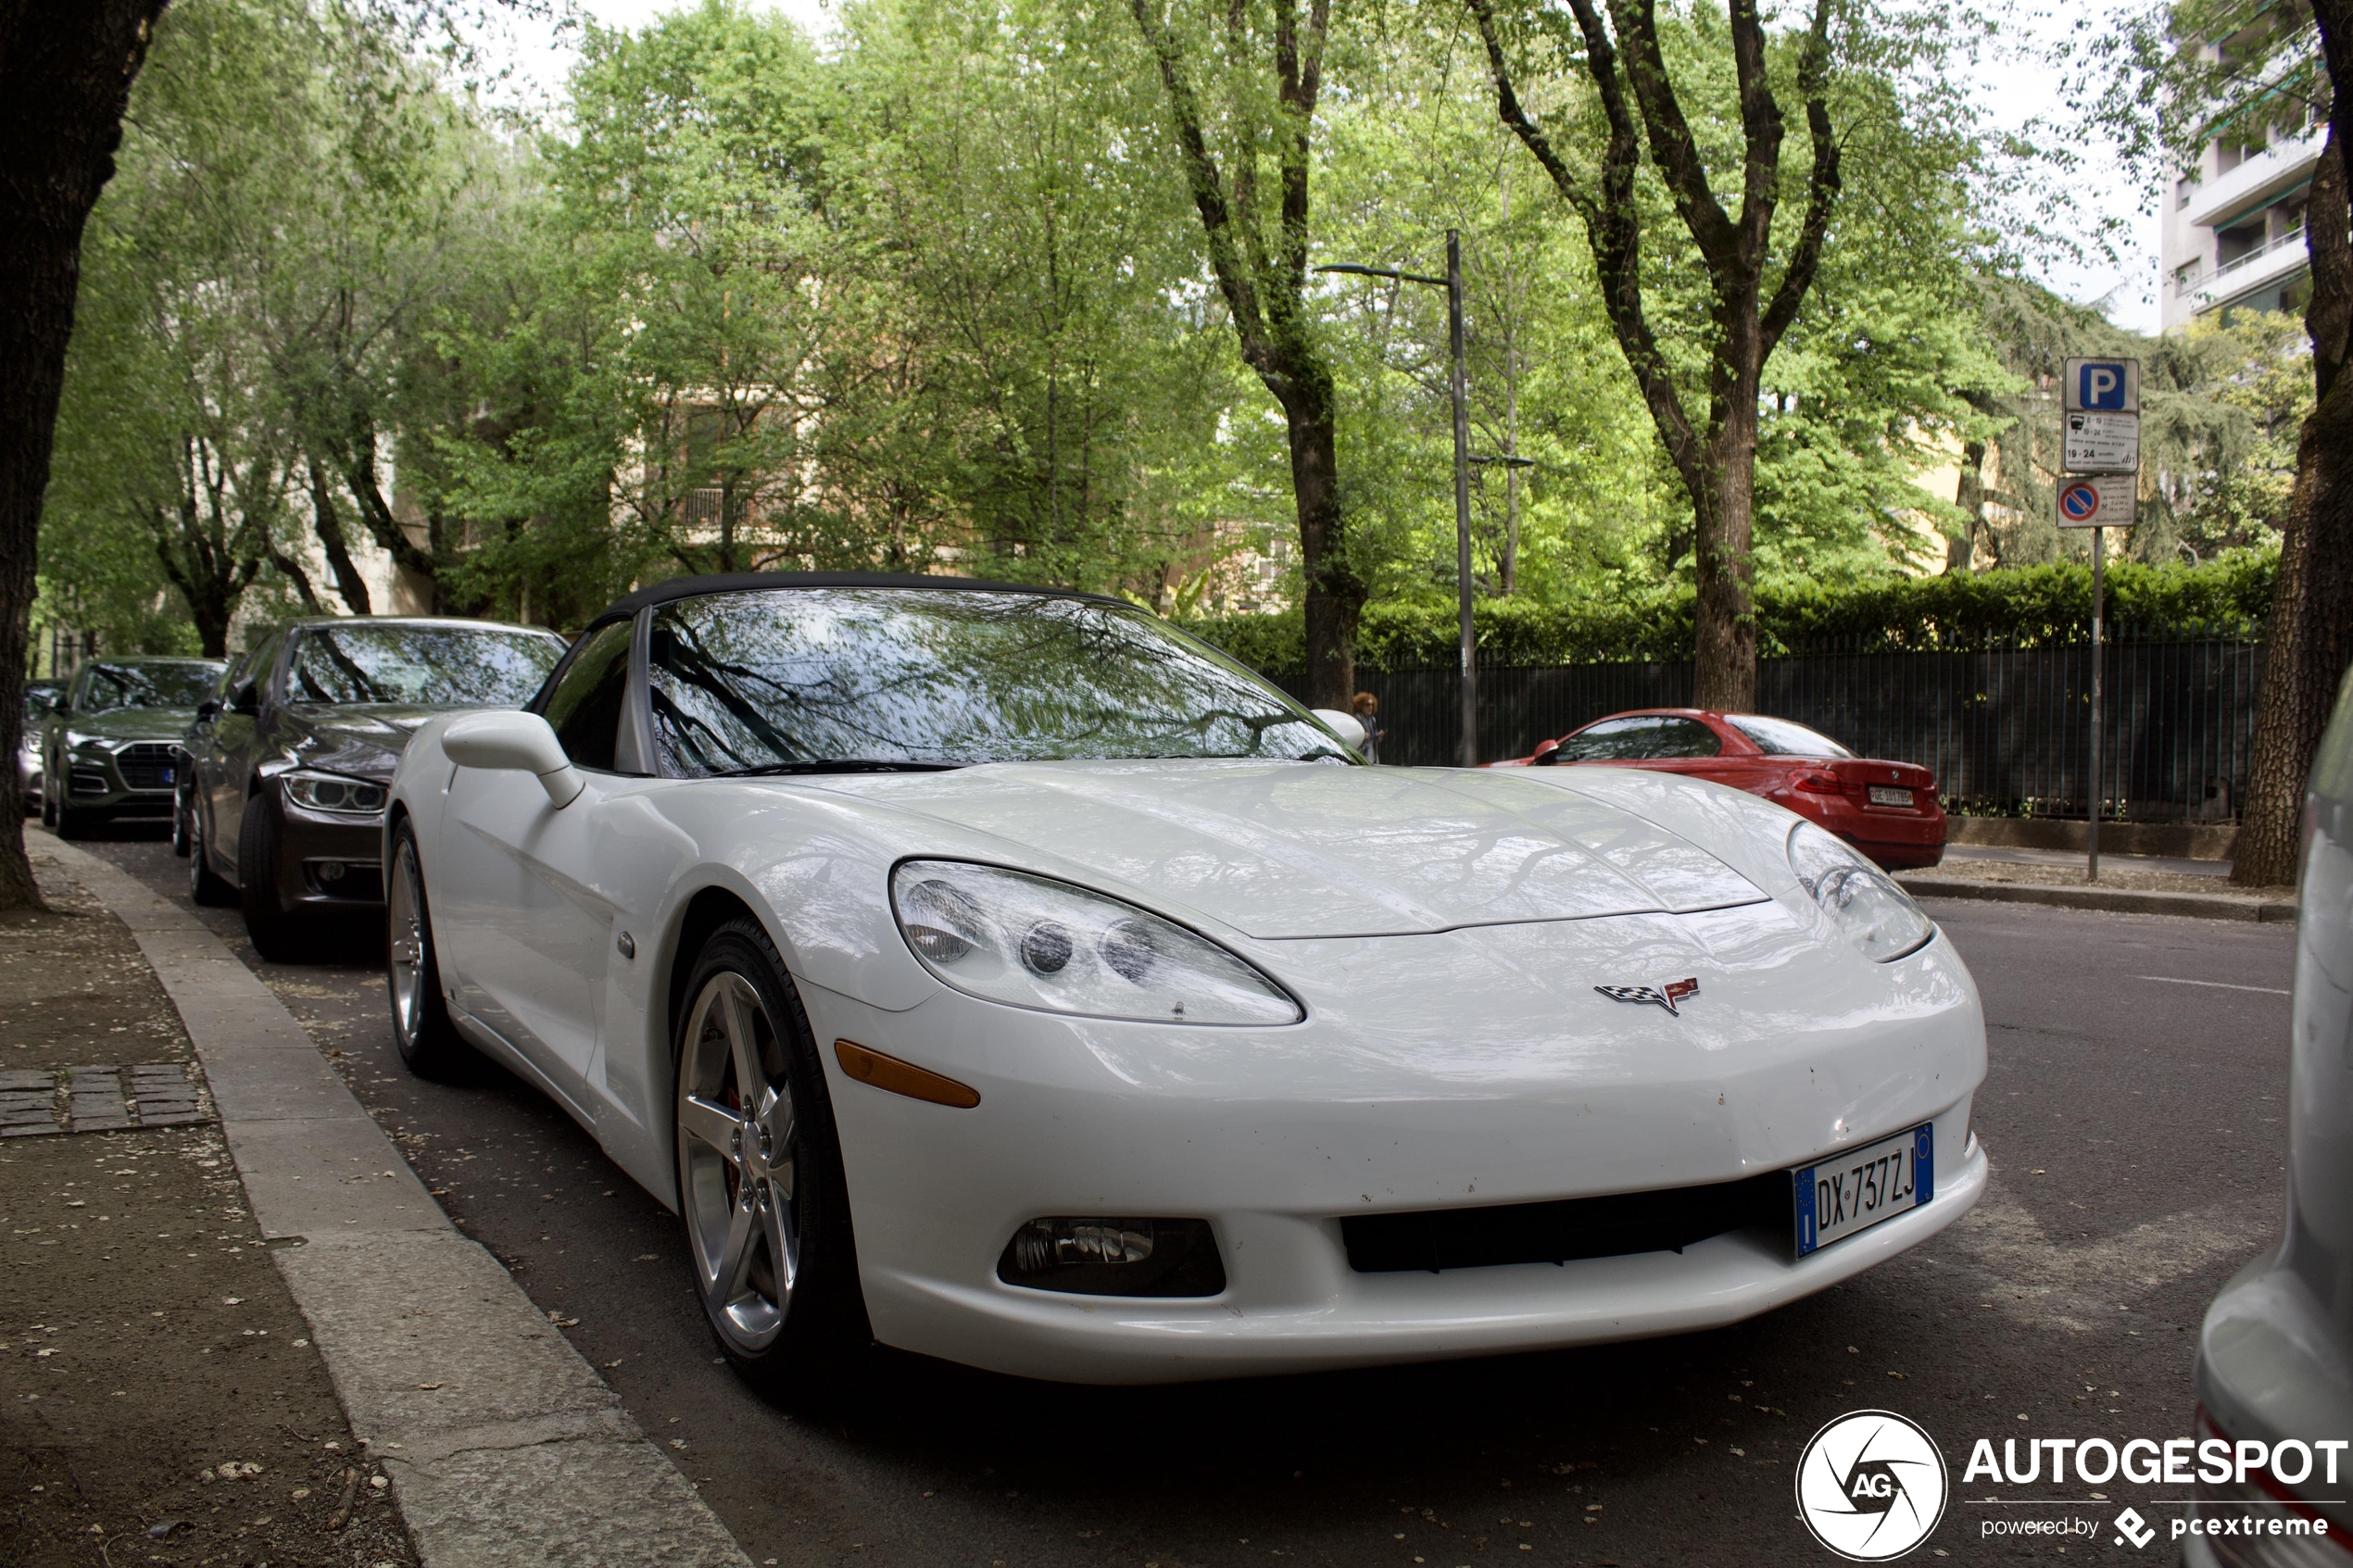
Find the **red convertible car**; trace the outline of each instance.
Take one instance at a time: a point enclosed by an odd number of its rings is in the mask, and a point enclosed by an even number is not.
[[[1813,730],[1782,719],[1705,710],[1676,709],[1642,710],[1604,717],[1555,741],[1542,742],[1529,758],[1490,764],[1494,767],[1603,764],[1672,771],[1730,785],[1766,797],[1818,823],[1890,870],[1931,867],[1942,861],[1947,825],[1930,771],[1911,763],[1862,759]]]

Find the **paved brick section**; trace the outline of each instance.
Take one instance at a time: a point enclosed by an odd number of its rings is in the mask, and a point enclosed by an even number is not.
[[[208,1121],[200,1088],[187,1066],[175,1062],[154,1062],[128,1066],[84,1065],[55,1070],[11,1070],[0,1073],[0,1137],[185,1125]]]

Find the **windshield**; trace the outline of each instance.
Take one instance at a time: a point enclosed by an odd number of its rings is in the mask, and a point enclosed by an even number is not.
[[[1786,720],[1749,715],[1727,715],[1727,721],[1767,754],[1813,758],[1844,759],[1854,756],[1849,750],[1812,730]]]
[[[75,710],[85,715],[129,709],[192,709],[208,696],[224,666],[220,663],[176,660],[135,663],[105,663],[93,666]]]
[[[305,628],[296,647],[286,681],[289,702],[338,705],[380,704],[429,708],[518,707],[532,698],[566,647],[555,635],[512,628],[355,623]]]
[[[656,733],[666,772],[698,776],[849,761],[913,765],[1038,759],[1172,758],[1345,758],[1345,751],[1305,710],[1266,682],[1139,609],[1076,598],[986,590],[832,588],[753,590],[680,600],[655,612],[648,667]]]

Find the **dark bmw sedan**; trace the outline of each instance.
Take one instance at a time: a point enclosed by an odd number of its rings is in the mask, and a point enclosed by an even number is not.
[[[411,734],[430,715],[453,709],[519,707],[530,699],[565,650],[564,641],[543,630],[476,621],[413,618],[343,618],[294,621],[261,637],[231,668],[217,697],[203,704],[185,737],[173,847],[190,859],[192,893],[198,903],[240,905],[256,949],[273,961],[298,955],[304,911],[382,907],[381,837],[386,784]]]

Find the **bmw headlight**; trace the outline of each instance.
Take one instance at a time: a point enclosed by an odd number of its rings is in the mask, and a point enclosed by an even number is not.
[[[368,817],[381,813],[386,802],[386,792],[383,784],[300,770],[279,775],[287,797],[300,807],[330,814]]]
[[[1928,916],[1889,875],[1835,837],[1811,822],[1800,822],[1790,834],[1787,850],[1792,868],[1801,884],[1862,954],[1876,961],[1891,961],[1919,948],[1935,931]]]
[[[1188,1024],[1267,1025],[1298,1022],[1303,1010],[1280,986],[1239,958],[1188,929],[1127,903],[1064,883],[975,863],[919,859],[900,864],[890,883],[894,912],[910,947],[927,970],[953,988],[995,1001],[1055,1012]]]

